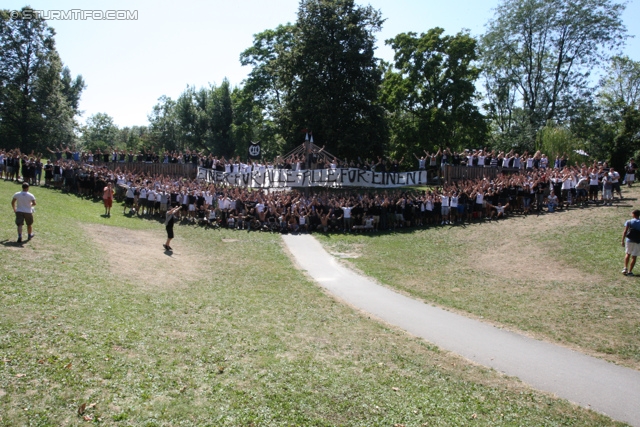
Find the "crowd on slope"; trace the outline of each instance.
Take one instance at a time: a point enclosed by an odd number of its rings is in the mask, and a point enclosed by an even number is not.
[[[429,153],[425,150],[421,155],[413,154],[418,163],[405,161],[404,157],[400,159],[371,158],[343,159],[320,154],[325,150],[314,148],[305,154],[301,153],[286,157],[278,156],[271,160],[242,162],[239,157],[229,159],[193,150],[156,152],[151,150],[138,151],[113,149],[108,151],[82,151],[74,147],[60,147],[47,148],[49,155],[21,153],[19,149],[9,150],[1,150],[4,160],[9,162],[8,168],[19,169],[24,162],[40,174],[44,171],[46,161],[53,166],[58,165],[62,167],[75,163],[92,165],[111,164],[159,163],[170,164],[190,164],[227,173],[255,170],[260,167],[291,170],[334,168],[356,168],[378,172],[397,172],[418,169],[436,169],[445,164],[473,167],[509,168],[514,170],[553,169],[564,168],[568,161],[567,156],[558,154],[553,161],[545,154],[540,152],[519,154],[513,150],[507,152],[484,149],[474,150],[452,151],[447,148]]]
[[[566,158],[559,156],[551,163],[546,155],[539,153],[533,155],[472,150],[461,153],[452,153],[448,150],[417,156],[418,168],[426,168],[447,162],[461,162],[469,167],[496,167],[509,169],[510,173],[501,173],[494,178],[464,179],[427,190],[402,189],[386,190],[311,190],[267,191],[217,185],[179,177],[127,173],[118,168],[112,169],[88,161],[87,154],[68,149],[51,150],[52,160],[33,154],[26,155],[16,150],[0,150],[0,178],[40,185],[44,171],[44,185],[90,198],[102,198],[109,183],[116,189],[116,200],[122,202],[123,213],[132,217],[163,218],[169,208],[180,206],[175,215],[179,221],[206,226],[248,230],[264,230],[284,232],[357,232],[463,223],[495,219],[514,214],[529,215],[576,207],[611,205],[615,196],[622,200],[621,184],[623,180],[630,186],[635,180],[636,163],[631,159],[626,167],[625,177],[605,163],[567,165]],[[216,158],[216,166],[232,172],[235,168],[254,167],[258,164],[224,161]],[[376,170],[384,163],[385,170],[398,170],[404,159],[398,161],[378,159],[371,167]],[[300,158],[292,167],[300,168],[305,159]],[[120,160],[120,153],[114,152],[112,159]],[[202,156],[197,154],[196,163],[202,162]],[[271,167],[282,159],[275,159]],[[129,161],[125,152],[124,162]]]

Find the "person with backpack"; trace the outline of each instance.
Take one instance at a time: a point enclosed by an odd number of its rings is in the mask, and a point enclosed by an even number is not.
[[[625,222],[625,227],[622,238],[622,246],[625,247],[624,269],[622,270],[622,274],[626,276],[634,276],[633,270],[637,257],[640,253],[640,210],[635,209],[632,213],[633,218]]]

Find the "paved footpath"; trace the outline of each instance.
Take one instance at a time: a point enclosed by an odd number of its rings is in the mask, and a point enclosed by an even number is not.
[[[409,298],[377,284],[347,268],[325,251],[317,240],[309,235],[284,235],[283,239],[299,266],[309,274],[312,278],[336,297],[361,310],[424,339],[444,349],[460,355],[478,364],[493,368],[507,375],[517,377],[534,388],[548,392],[621,421],[640,427],[640,372],[579,353],[560,346],[533,339],[486,324]]]

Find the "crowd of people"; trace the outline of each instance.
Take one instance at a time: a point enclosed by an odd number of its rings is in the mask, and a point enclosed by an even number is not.
[[[459,152],[444,148],[430,153],[425,150],[421,155],[414,154],[417,163],[405,161],[405,158],[397,159],[378,157],[374,158],[340,159],[325,152],[324,147],[310,146],[308,152],[300,152],[286,156],[277,156],[273,159],[264,161],[254,160],[241,161],[240,157],[230,158],[220,157],[193,150],[156,152],[152,150],[134,151],[130,150],[112,149],[107,151],[95,150],[81,151],[77,147],[61,146],[47,149],[49,158],[45,155],[32,153],[28,155],[17,150],[0,150],[0,154],[10,170],[19,170],[24,162],[27,168],[32,168],[34,175],[40,176],[46,165],[46,159],[52,166],[69,162],[92,165],[111,164],[161,163],[168,164],[192,164],[201,167],[227,173],[255,170],[259,167],[291,170],[337,168],[355,168],[379,172],[397,172],[411,170],[438,169],[445,165],[496,168],[515,170],[554,169],[561,169],[568,165],[568,156],[559,154],[552,160],[542,152],[518,154],[514,149],[508,152],[484,149],[473,150],[467,149]]]
[[[218,185],[185,178],[131,173],[118,168],[112,169],[75,158],[77,153],[67,149],[50,150],[53,158],[44,160],[41,155],[25,155],[16,150],[0,151],[0,178],[7,180],[20,180],[32,185],[40,185],[44,170],[44,184],[88,198],[101,198],[105,200],[105,216],[111,215],[109,195],[115,194],[115,200],[122,203],[123,213],[133,217],[163,218],[172,207],[175,221],[197,224],[209,227],[287,232],[357,232],[463,223],[496,219],[515,214],[537,214],[579,206],[612,205],[615,196],[622,200],[621,182],[630,186],[635,180],[635,162],[630,160],[624,177],[605,162],[601,163],[568,165],[561,155],[551,165],[543,153],[521,156],[516,153],[491,153],[481,150],[467,151],[465,155],[468,167],[490,167],[494,159],[501,159],[509,173],[502,173],[493,178],[463,179],[426,190],[404,189],[370,190],[309,190],[268,191]],[[431,166],[431,159],[458,155],[447,150],[424,155],[418,168]],[[402,161],[389,161],[392,170]],[[512,161],[518,162],[515,174]]]

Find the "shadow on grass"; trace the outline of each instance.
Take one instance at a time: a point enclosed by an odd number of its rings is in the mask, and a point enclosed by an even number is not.
[[[21,248],[29,241],[25,241],[18,243],[17,241],[13,240],[3,240],[5,241],[0,241],[0,244],[5,247],[12,247]]]
[[[512,214],[500,219],[481,219],[470,222],[461,222],[453,224],[432,224],[428,226],[409,227],[365,232],[337,233],[318,233],[330,239],[332,236],[340,236],[349,235],[371,237],[397,235],[409,235],[424,231],[435,229],[449,229],[460,228],[465,229],[469,227],[489,225],[497,225],[505,221],[515,221],[522,220],[528,217],[539,217],[549,215],[562,215],[569,212],[585,209],[594,209],[615,207],[618,208],[633,208],[635,205],[624,203],[636,200],[638,198],[625,198],[622,201],[616,198],[612,206],[605,206],[601,204],[583,206],[573,205],[569,208],[565,207],[561,209],[557,209],[553,212],[541,211],[540,212],[534,211],[526,215],[520,213]]]
[[[393,229],[366,231],[362,231],[346,233],[342,232],[315,232],[312,234],[321,235],[330,239],[334,236],[360,236],[372,238],[380,236],[407,235],[415,234],[426,231],[440,229],[445,229],[449,230],[457,228],[466,229],[472,227],[481,227],[491,225],[498,225],[506,221],[517,221],[522,220],[528,217],[539,217],[547,215],[561,215],[567,212],[583,208],[574,206],[569,209],[560,209],[550,213],[545,211],[539,212],[532,212],[526,215],[520,213],[516,214],[510,214],[504,218],[496,219],[478,219],[471,222],[459,222],[452,224],[431,224],[427,226],[405,227],[401,227]]]

